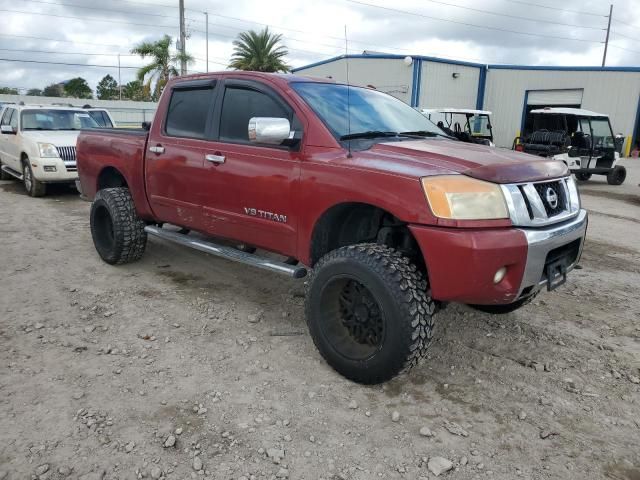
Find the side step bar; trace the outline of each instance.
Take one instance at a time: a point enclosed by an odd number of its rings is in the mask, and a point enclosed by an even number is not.
[[[2,165],[1,168],[3,171],[13,176],[19,180],[23,181],[23,175],[16,171],[5,165]]]
[[[182,234],[160,228],[156,226],[149,225],[145,227],[145,231],[149,234],[174,243],[217,256],[274,272],[284,274],[297,279],[305,277],[308,274],[306,268],[299,266],[294,266],[255,255],[243,252],[234,248],[217,244],[213,242],[192,237],[187,234]]]

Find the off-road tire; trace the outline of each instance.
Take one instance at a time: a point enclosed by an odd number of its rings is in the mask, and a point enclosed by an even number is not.
[[[576,171],[575,176],[578,181],[585,182],[589,180],[592,176],[592,174],[591,173],[577,172]]]
[[[322,257],[315,266],[307,284],[305,308],[307,323],[314,343],[329,365],[348,379],[363,384],[376,384],[384,382],[414,367],[425,354],[432,338],[434,326],[433,316],[437,307],[436,302],[429,297],[425,277],[407,257],[387,246],[376,244],[359,244],[336,249]],[[367,358],[359,359],[348,358],[337,350],[325,332],[328,321],[340,326],[338,307],[333,307],[335,315],[327,314],[326,290],[331,289],[334,282],[354,280],[367,288],[378,304],[384,326],[384,336],[375,352]]]
[[[33,171],[28,158],[24,158],[22,163],[23,171],[23,184],[28,194],[32,197],[43,197],[46,193],[46,184],[35,179],[33,175]]]
[[[134,203],[128,188],[124,187],[108,188],[98,191],[92,204],[90,215],[90,223],[93,242],[98,253],[105,262],[111,264],[123,264],[132,262],[140,259],[146,249],[147,235],[144,230],[145,222],[137,216]]]
[[[607,183],[610,185],[619,186],[625,181],[626,177],[626,168],[620,165],[616,165],[607,175]]]
[[[470,304],[469,306],[475,309],[486,313],[500,315],[507,314],[519,309],[524,306],[532,302],[534,298],[538,295],[539,291],[529,296],[516,301],[510,304],[502,305],[476,305]]]

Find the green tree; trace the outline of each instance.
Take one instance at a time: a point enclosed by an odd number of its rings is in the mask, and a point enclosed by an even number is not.
[[[19,93],[17,89],[16,88],[6,87],[0,87],[0,94],[18,95]]]
[[[43,90],[36,88],[32,88],[28,90],[26,94],[28,96],[43,96]]]
[[[129,82],[123,86],[123,98],[135,101],[149,101],[150,99],[145,91],[144,86],[142,82],[138,80],[134,80]]]
[[[115,79],[110,75],[108,74],[98,83],[96,91],[98,99],[105,100],[114,100],[119,98],[119,94],[118,85]]]
[[[64,94],[64,92],[62,84],[58,83],[56,84],[51,84],[47,86],[43,89],[43,96],[48,97],[62,97]]]
[[[64,85],[64,92],[65,96],[70,97],[84,99],[89,99],[93,98],[93,92],[84,78],[80,77],[76,77],[68,81]]]
[[[245,70],[267,72],[288,72],[291,68],[282,60],[288,53],[287,47],[280,45],[282,38],[282,34],[274,34],[269,32],[268,27],[259,32],[251,30],[239,34],[237,39],[233,43],[235,49],[228,67],[240,70]]]
[[[139,69],[137,73],[137,79],[143,83],[146,94],[151,96],[152,100],[158,100],[162,91],[170,78],[178,76],[178,66],[182,60],[188,63],[193,62],[193,57],[189,55],[170,51],[174,41],[167,34],[163,38],[155,42],[143,42],[131,50],[131,53],[139,55],[143,58],[151,58],[151,63]]]

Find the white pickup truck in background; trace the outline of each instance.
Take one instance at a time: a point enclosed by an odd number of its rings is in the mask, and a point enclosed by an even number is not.
[[[78,176],[76,162],[76,140],[81,128],[98,128],[96,121],[84,109],[56,106],[5,105],[0,114],[0,178],[4,180],[14,178],[22,181],[29,195],[36,197],[45,195],[47,183],[74,183]]]

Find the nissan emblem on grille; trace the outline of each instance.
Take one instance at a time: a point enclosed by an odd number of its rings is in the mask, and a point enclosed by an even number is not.
[[[548,187],[546,191],[545,198],[548,204],[552,209],[556,209],[558,205],[558,195],[554,189],[550,187]]]

